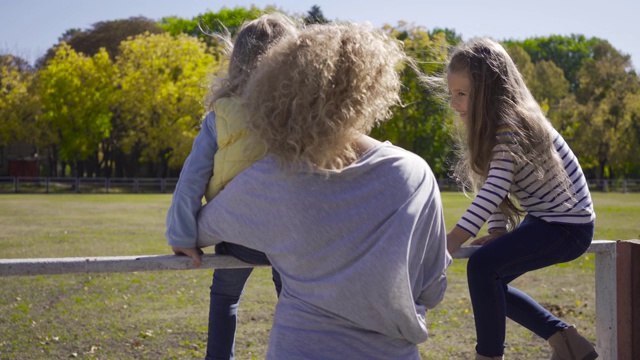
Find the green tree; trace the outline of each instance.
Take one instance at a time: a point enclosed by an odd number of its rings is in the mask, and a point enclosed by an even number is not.
[[[208,12],[200,14],[191,19],[185,19],[177,17],[165,17],[160,20],[159,25],[165,31],[173,35],[184,34],[198,38],[206,42],[208,46],[212,47],[216,56],[220,56],[222,49],[219,49],[219,43],[217,38],[213,34],[223,35],[228,32],[231,36],[234,36],[243,23],[257,18],[266,12],[275,11],[274,7],[268,7],[262,10],[252,5],[249,9],[238,7],[231,9],[224,7],[219,12]]]
[[[509,47],[512,45],[519,45],[530,55],[533,63],[537,63],[544,60],[553,62],[558,67],[562,70],[566,78],[569,82],[571,91],[575,91],[579,86],[577,73],[581,66],[583,61],[593,56],[593,47],[602,40],[594,37],[587,39],[584,35],[574,34],[570,36],[553,35],[548,37],[537,37],[519,41],[508,40],[504,42]]]
[[[549,118],[564,135],[580,159],[583,167],[589,176],[601,179],[629,176],[631,169],[636,169],[639,139],[635,105],[639,79],[630,62],[630,57],[613,48],[608,41],[596,38],[586,38],[581,35],[563,36],[555,36],[528,39],[521,42],[507,41],[510,53],[522,71],[533,94],[547,112]],[[530,57],[530,62],[522,54],[518,47],[523,48]]]
[[[56,47],[64,42],[77,52],[89,56],[97,54],[103,47],[113,60],[119,53],[119,49],[120,43],[130,37],[145,33],[157,34],[164,31],[155,21],[144,17],[129,17],[131,18],[108,21],[103,21],[95,23],[88,29],[84,30],[78,29],[68,29],[59,39],[59,44],[50,49],[44,57],[38,60],[38,67],[43,66],[47,60],[54,56],[56,51]]]
[[[54,57],[47,62],[47,66],[41,69],[38,76],[39,90],[42,106],[41,126],[45,126],[52,130],[52,142],[57,145],[59,159],[72,165],[72,175],[79,176],[97,173],[104,164],[99,162],[99,155],[102,142],[110,136],[112,114],[110,108],[114,91],[113,72],[112,64],[105,50],[101,50],[91,57],[75,52],[67,43],[62,43],[56,50]]]
[[[534,63],[532,62],[531,57],[521,46],[517,45],[505,45],[506,50],[516,65],[519,71],[522,75],[527,85],[534,96],[538,100],[538,95],[536,90],[541,86],[536,76],[536,72]]]
[[[598,179],[613,178],[627,175],[625,169],[629,169],[629,163],[637,162],[637,155],[640,150],[640,138],[637,137],[639,124],[636,111],[640,80],[631,66],[630,56],[621,54],[606,41],[602,41],[593,47],[593,58],[586,59],[577,74],[577,78],[580,85],[576,94],[576,99],[579,104],[576,121],[573,125],[575,129],[575,137],[580,156],[587,158],[587,162],[596,166],[596,175]]]
[[[372,135],[380,140],[388,140],[395,144],[419,155],[427,160],[438,177],[445,177],[448,169],[447,160],[450,155],[450,136],[447,125],[451,118],[451,114],[438,96],[434,96],[423,83],[422,84],[411,67],[405,67],[401,75],[403,84],[402,99],[404,106],[395,108],[391,119],[372,131]],[[382,28],[387,34],[402,41],[408,54],[416,59],[422,72],[433,75],[442,72],[449,46],[446,35],[443,31],[431,36],[423,27],[409,26],[404,22],[400,22],[397,27],[387,25]]]
[[[631,126],[629,130],[631,138],[635,138],[635,141],[630,141],[631,146],[637,146],[630,151],[634,160],[628,162],[622,170],[623,173],[628,175],[629,178],[640,178],[640,162],[637,155],[640,151],[637,147],[640,142],[640,91],[629,96],[628,101],[630,116]]]
[[[189,152],[203,114],[202,101],[205,95],[212,67],[216,65],[215,60],[203,42],[195,38],[182,34],[175,36],[166,33],[154,35],[142,35],[123,42],[121,46],[121,54],[116,61],[120,91],[118,95],[119,123],[115,125],[120,136],[119,145],[123,152],[148,165],[153,176],[166,177],[170,167],[181,166]]]
[[[34,90],[34,79],[36,74],[31,68],[26,60],[10,55],[1,55],[0,60],[0,120],[0,147],[5,146],[12,142],[23,142],[33,145],[37,150],[41,143],[41,135],[44,130],[37,123],[37,116],[39,112],[39,99]]]
[[[517,45],[513,45],[507,48],[508,53],[514,61],[523,76],[528,87],[534,97],[539,103],[549,118],[554,117],[554,111],[557,111],[559,102],[569,94],[569,83],[566,79],[562,70],[558,67],[552,61],[542,60],[534,64],[529,55],[523,48]]]
[[[429,32],[430,36],[433,37],[439,34],[444,34],[446,40],[449,45],[454,46],[458,44],[463,40],[461,35],[456,33],[454,29],[446,28],[435,28]]]
[[[535,75],[538,81],[538,86],[535,90],[538,97],[542,101],[548,104],[552,107],[556,106],[560,100],[569,94],[570,85],[563,72],[554,62],[544,60],[535,64]]]
[[[308,12],[307,11],[307,16],[305,16],[303,20],[305,24],[322,24],[330,22],[324,16],[322,11],[319,6],[315,5],[314,4]]]

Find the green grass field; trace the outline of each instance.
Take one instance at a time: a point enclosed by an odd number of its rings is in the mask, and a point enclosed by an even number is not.
[[[203,359],[206,345],[208,294],[212,270],[8,277],[0,277],[0,359]],[[170,195],[0,195],[0,258],[18,258],[169,254],[170,250],[163,236],[165,215],[171,200]],[[594,254],[587,254],[570,263],[558,265],[525,275],[514,283],[595,341]],[[466,287],[465,260],[456,260],[449,271],[450,284],[443,303],[427,314],[430,325],[430,338],[419,347],[423,359],[471,359],[474,353],[475,336],[471,307]],[[268,268],[258,268],[250,279],[241,304],[236,349],[238,359],[264,359],[276,297]],[[608,194],[594,193],[597,214],[596,239],[625,239],[640,238],[640,194]],[[507,359],[541,359],[550,357],[546,343],[510,321],[507,330]],[[458,193],[443,193],[447,227],[453,226],[470,201]]]

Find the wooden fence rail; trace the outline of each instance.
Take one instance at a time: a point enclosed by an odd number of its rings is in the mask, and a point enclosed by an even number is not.
[[[595,274],[596,310],[596,348],[602,360],[627,360],[640,359],[639,345],[640,341],[640,287],[637,286],[640,282],[640,241],[636,240],[621,241],[595,240],[587,251],[595,254],[596,268]],[[176,270],[194,270],[191,259],[184,256],[162,255],[132,256],[52,258],[0,259],[0,276],[52,275],[57,274],[126,272]],[[204,254],[200,269],[253,267],[254,266],[226,255]],[[474,246],[464,246],[452,255],[456,259],[468,258],[478,247]],[[620,261],[616,255],[621,252]]]

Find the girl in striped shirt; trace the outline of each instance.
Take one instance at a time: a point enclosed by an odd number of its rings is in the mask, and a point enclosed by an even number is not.
[[[577,258],[587,250],[593,238],[595,215],[589,190],[578,160],[562,137],[552,126],[531,94],[511,58],[500,44],[488,38],[475,38],[461,45],[452,53],[447,68],[447,80],[451,106],[458,114],[464,125],[459,149],[460,159],[453,172],[465,189],[476,193],[474,200],[447,238],[449,252],[453,253],[470,238],[476,236],[486,222],[489,234],[470,243],[482,246],[469,258],[467,274],[477,333],[476,359],[502,359],[504,354],[505,328],[507,316],[549,342],[553,349],[552,359],[594,359],[598,356],[591,343],[577,332],[576,328],[560,320],[523,292],[508,284],[526,272]]]

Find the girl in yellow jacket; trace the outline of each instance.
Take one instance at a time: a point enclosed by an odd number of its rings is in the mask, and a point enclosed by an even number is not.
[[[235,43],[226,42],[232,49],[226,76],[212,86],[207,101],[208,112],[203,121],[201,131],[194,141],[192,151],[184,163],[167,216],[165,236],[174,253],[186,255],[194,259],[196,268],[200,265],[200,248],[213,245],[196,242],[196,216],[202,205],[202,197],[208,201],[218,194],[231,179],[263,156],[264,148],[257,142],[252,142],[246,133],[247,114],[239,96],[260,59],[276,41],[296,32],[294,21],[283,15],[275,13],[265,15],[244,24],[236,36]],[[246,282],[253,268],[236,269],[218,269],[214,271],[210,295],[209,330],[206,359],[233,359],[236,322],[238,304]],[[215,246],[215,253],[231,255],[251,264],[270,264],[264,253],[235,244],[221,243]],[[273,280],[278,296],[281,289],[280,275],[274,269]]]

